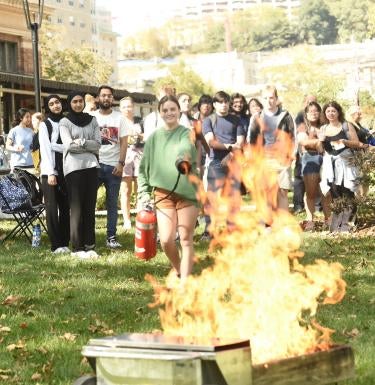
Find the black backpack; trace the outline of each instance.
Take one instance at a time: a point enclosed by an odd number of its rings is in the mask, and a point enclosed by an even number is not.
[[[43,196],[41,183],[39,179],[34,175],[30,173],[23,169],[15,167],[13,172],[14,176],[17,181],[22,183],[28,193],[30,197],[32,206],[36,206],[43,203]]]
[[[40,150],[39,133],[39,131],[33,134],[33,135],[31,148],[32,152]],[[47,118],[44,122],[46,125],[48,132],[49,139],[51,140],[51,137],[53,128],[51,123]]]

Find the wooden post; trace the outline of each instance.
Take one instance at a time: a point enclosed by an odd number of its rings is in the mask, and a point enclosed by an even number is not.
[[[354,356],[351,347],[346,345],[339,345],[328,350],[291,358],[269,362],[264,364],[253,365],[253,385],[319,385],[336,383],[354,377]]]

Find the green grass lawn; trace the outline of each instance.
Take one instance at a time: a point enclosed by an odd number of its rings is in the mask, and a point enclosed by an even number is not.
[[[133,234],[120,233],[119,240],[125,247],[120,251],[110,251],[105,248],[105,219],[97,218],[97,250],[102,259],[89,261],[78,261],[67,255],[54,255],[50,253],[47,238],[43,236],[41,247],[34,249],[21,237],[0,246],[0,384],[50,384],[69,385],[82,374],[91,372],[91,367],[81,358],[81,349],[90,338],[127,332],[149,332],[160,328],[157,310],[147,307],[153,300],[153,290],[143,278],[147,272],[159,278],[165,277],[170,268],[165,256],[161,253],[149,262],[138,261],[133,254]],[[343,238],[323,238],[320,233],[304,234],[303,247],[306,263],[316,258],[321,258],[342,263],[345,268],[344,278],[348,284],[347,293],[341,304],[324,307],[319,313],[319,321],[326,326],[337,330],[334,337],[336,343],[348,343],[354,348],[357,378],[345,385],[375,385],[375,293],[373,236]],[[196,242],[197,253],[204,258],[207,252],[207,245]],[[10,221],[0,221],[0,232],[10,230]]]

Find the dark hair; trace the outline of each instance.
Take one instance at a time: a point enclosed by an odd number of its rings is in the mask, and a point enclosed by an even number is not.
[[[241,99],[243,103],[243,106],[241,112],[240,110],[240,114],[244,116],[247,115],[248,107],[246,99],[242,94],[238,93],[235,93],[231,95],[230,100],[230,111],[231,113],[234,112],[232,108],[233,103],[235,99]]]
[[[213,100],[211,96],[206,94],[204,94],[199,98],[198,103],[198,110],[199,110],[202,104],[210,104],[213,108]]]
[[[313,101],[311,102],[309,102],[304,109],[304,121],[307,126],[311,126],[311,125],[307,118],[307,113],[308,113],[310,108],[313,107],[314,107],[318,110],[319,114],[318,122],[319,126],[322,124],[322,109],[320,105],[317,102]]]
[[[180,110],[180,105],[177,98],[173,95],[165,95],[165,96],[161,98],[158,104],[158,111],[160,112],[161,107],[168,101],[174,102],[178,107]]]
[[[251,116],[250,108],[250,104],[251,102],[255,102],[258,106],[259,107],[260,107],[262,111],[263,109],[264,108],[262,103],[256,98],[255,99],[254,97],[250,99],[248,103],[248,107],[249,113]]]
[[[114,95],[114,90],[111,86],[105,85],[101,85],[98,89],[98,96],[99,96],[102,89],[108,89],[110,90],[112,95]]]
[[[50,94],[52,95],[48,95],[44,100],[44,107],[46,114],[50,114],[51,112],[50,108],[49,107],[49,103],[51,99],[57,99],[61,104],[61,105],[63,104],[61,98],[56,94]]]
[[[332,107],[338,111],[338,119],[342,124],[345,120],[345,116],[342,108],[340,104],[335,101],[330,101],[323,106],[323,112],[324,116],[323,117],[326,123],[328,121],[326,117],[326,110],[330,107]]]
[[[25,108],[20,108],[16,113],[15,118],[12,123],[12,127],[14,127],[20,124],[22,120],[25,116],[27,113],[31,113],[29,109]]]
[[[218,91],[213,97],[213,103],[217,102],[221,103],[222,102],[230,102],[230,95],[228,94],[224,91]]]

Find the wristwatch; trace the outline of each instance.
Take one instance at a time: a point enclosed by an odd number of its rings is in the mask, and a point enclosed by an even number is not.
[[[118,160],[120,161],[117,162],[123,166],[125,165],[125,161]]]

